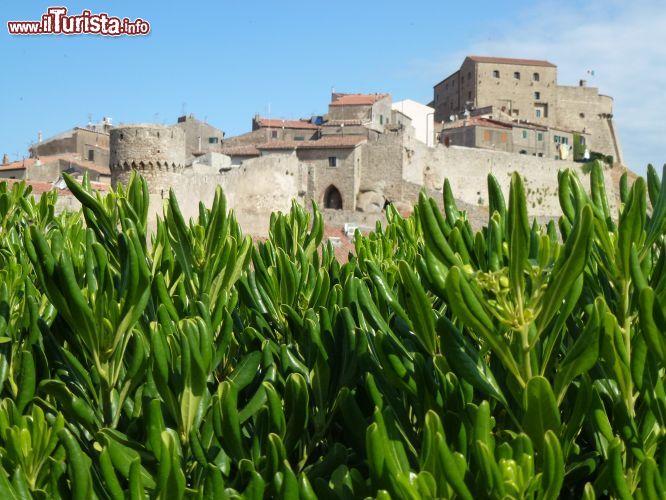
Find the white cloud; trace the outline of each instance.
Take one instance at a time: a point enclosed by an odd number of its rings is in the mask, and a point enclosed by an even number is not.
[[[560,84],[575,85],[579,79],[588,79],[588,85],[598,87],[601,93],[614,97],[614,115],[627,165],[642,175],[650,161],[661,171],[661,165],[666,162],[666,1],[644,0],[627,2],[595,0],[576,5],[561,1],[555,2],[543,1],[526,10],[510,25],[491,27],[483,36],[491,34],[491,38],[473,40],[464,52],[471,54],[547,59],[558,65],[558,79]],[[438,66],[457,67],[465,54],[448,55]],[[587,70],[594,70],[595,77],[587,76]],[[450,62],[452,56],[457,59],[455,65]]]

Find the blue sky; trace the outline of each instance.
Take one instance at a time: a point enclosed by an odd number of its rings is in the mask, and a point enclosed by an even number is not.
[[[247,131],[254,113],[279,117],[305,117],[326,111],[331,89],[352,92],[390,92],[395,100],[411,98],[425,103],[432,99],[432,86],[457,68],[466,54],[545,58],[558,65],[561,84],[575,84],[590,68],[596,71],[589,83],[615,98],[615,116],[627,163],[642,174],[648,161],[660,166],[666,161],[666,91],[666,0],[614,1],[516,1],[440,2],[348,1],[326,2],[306,1],[257,2],[85,1],[60,2],[73,14],[85,9],[121,17],[142,18],[151,23],[152,33],[147,37],[53,36],[21,37],[7,35],[6,20],[37,20],[53,2],[4,0],[1,13],[0,52],[2,89],[0,100],[3,118],[0,128],[0,153],[7,152],[12,159],[21,158],[41,130],[45,138],[68,128],[110,116],[115,123],[148,122],[173,123],[183,110],[220,127],[230,136]]]

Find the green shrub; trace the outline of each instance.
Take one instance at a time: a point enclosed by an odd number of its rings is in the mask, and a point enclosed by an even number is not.
[[[105,198],[67,177],[67,184],[84,206],[80,212],[54,215],[55,195],[45,194],[37,204],[24,184],[0,185],[0,489],[9,497],[70,498],[264,498],[581,498],[659,498],[666,480],[666,394],[663,387],[666,358],[666,188],[650,166],[648,181],[622,179],[620,212],[612,213],[598,162],[592,167],[590,196],[571,170],[558,174],[562,217],[543,226],[529,220],[521,176],[512,176],[508,205],[494,177],[488,177],[489,221],[477,232],[456,206],[448,181],[444,185],[443,210],[423,193],[408,219],[387,207],[388,223],[366,236],[357,233],[349,262],[337,262],[331,243],[323,243],[323,220],[315,205],[311,215],[298,205],[271,217],[268,240],[254,243],[243,234],[219,189],[211,208],[201,206],[198,218],[185,222],[172,192],[152,236],[147,234],[148,186],[139,176]]]

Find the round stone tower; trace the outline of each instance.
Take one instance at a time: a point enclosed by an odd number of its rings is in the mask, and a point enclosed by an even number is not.
[[[151,178],[156,179],[169,172],[180,172],[184,167],[186,155],[185,138],[185,133],[182,128],[152,124],[135,124],[119,126],[110,130],[110,167],[112,175],[112,184],[127,182],[133,169],[148,179],[150,185]]]

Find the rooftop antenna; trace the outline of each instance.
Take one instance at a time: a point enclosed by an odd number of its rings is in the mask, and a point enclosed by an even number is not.
[[[88,113],[88,128],[91,128],[92,126],[92,114],[90,113]]]
[[[186,102],[182,102],[181,107],[181,116],[185,116],[186,112]]]
[[[154,123],[158,123],[159,119],[159,112],[155,112],[157,113],[154,113]]]

